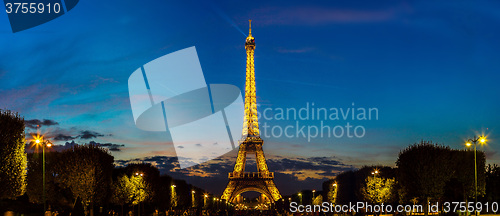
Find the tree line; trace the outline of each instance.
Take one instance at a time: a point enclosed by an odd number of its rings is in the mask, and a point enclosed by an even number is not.
[[[390,204],[424,204],[430,202],[474,202],[475,192],[474,150],[460,150],[452,149],[446,146],[435,144],[429,141],[422,141],[409,146],[401,151],[396,162],[396,167],[376,166],[366,166],[360,169],[341,173],[334,178],[323,183],[323,195],[326,201],[338,204],[347,204],[351,202],[367,202],[375,204],[385,203]],[[486,160],[485,153],[477,150],[477,192],[478,202],[498,202],[500,194],[500,168],[496,165],[485,165]],[[423,205],[425,214],[427,205]]]
[[[18,114],[5,110],[0,110],[0,211],[0,215],[4,211],[12,211],[26,214],[43,212],[43,168],[45,163],[45,194],[46,202],[52,212],[57,211],[63,215],[81,215],[108,214],[110,210],[123,215],[129,211],[150,213],[156,210],[164,211],[169,209],[210,208],[214,206],[213,196],[201,189],[193,186],[182,180],[178,180],[166,175],[161,175],[158,169],[154,165],[141,163],[129,164],[125,167],[115,167],[114,158],[107,149],[95,144],[74,145],[69,149],[59,152],[53,151],[45,152],[45,162],[41,152],[25,154],[26,140],[24,118]]]

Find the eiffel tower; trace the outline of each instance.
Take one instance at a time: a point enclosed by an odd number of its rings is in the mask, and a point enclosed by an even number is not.
[[[255,40],[251,32],[251,20],[249,20],[249,34],[246,40],[245,47],[247,56],[246,71],[245,98],[245,109],[242,136],[239,146],[239,150],[235,166],[233,172],[228,173],[229,182],[221,198],[232,203],[239,194],[249,191],[256,191],[266,196],[272,202],[278,201],[282,197],[274,183],[274,173],[269,171],[263,151],[263,141],[260,137],[259,132],[256,99],[254,60]],[[246,157],[248,153],[255,154],[258,172],[245,172]]]

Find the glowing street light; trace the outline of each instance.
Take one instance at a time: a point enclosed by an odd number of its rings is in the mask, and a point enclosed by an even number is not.
[[[141,210],[140,206],[141,208],[141,202],[139,202],[138,205],[138,215],[140,216]],[[145,175],[142,173],[137,172],[136,171],[135,176],[139,176],[142,177]]]
[[[44,214],[46,210],[46,188],[45,190],[46,185],[45,173],[45,149],[46,147],[50,148],[52,145],[52,143],[48,140],[44,140],[43,136],[39,134],[39,128],[37,128],[37,132],[38,131],[36,136],[34,136],[34,140],[35,144],[37,147],[41,146],[42,148],[43,167],[42,169],[43,177],[42,175],[43,183],[43,196],[44,210]]]
[[[192,199],[192,206],[193,208],[196,207],[195,196],[195,190],[193,190],[191,191]]]
[[[207,206],[207,202],[208,194],[204,194],[204,205],[205,209]]]
[[[477,149],[477,142],[479,141],[480,144],[486,144],[487,140],[485,136],[481,136],[477,138],[475,135],[473,139],[468,139],[466,142],[466,146],[468,147],[472,147],[470,146],[474,145],[474,160],[475,178],[475,203],[477,203],[477,159],[476,155]],[[475,215],[477,216],[477,211],[475,211]]]
[[[312,200],[314,201],[315,194],[316,190],[312,190]]]

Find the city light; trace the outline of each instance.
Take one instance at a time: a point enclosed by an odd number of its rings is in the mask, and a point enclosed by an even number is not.
[[[468,139],[466,142],[466,146],[470,148],[473,144],[474,146],[474,168],[475,190],[474,195],[475,203],[477,203],[477,190],[478,185],[477,168],[477,158],[476,154],[477,150],[477,143],[478,141],[481,145],[486,144],[487,140],[485,135],[477,137],[475,135],[473,139]],[[478,211],[475,211],[475,215],[478,215]]]
[[[35,135],[33,135],[34,141],[37,148],[37,150],[40,145],[42,148],[42,161],[43,159],[42,166],[42,179],[43,183],[42,187],[42,196],[44,207],[44,213],[46,210],[46,190],[45,167],[45,149],[46,147],[49,148],[53,145],[52,144],[49,140],[45,140],[43,139],[43,135],[41,135],[38,133]]]

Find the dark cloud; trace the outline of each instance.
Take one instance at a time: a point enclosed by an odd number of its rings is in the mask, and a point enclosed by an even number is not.
[[[99,143],[94,141],[90,141],[88,144],[98,145],[99,146],[109,149],[109,151],[121,151],[121,147],[122,148],[126,145],[122,144],[106,143]],[[76,145],[79,145],[79,143],[77,143],[73,140],[70,142],[65,142],[65,144],[63,145],[53,144],[49,151],[61,151],[69,149]],[[30,153],[34,151],[34,150],[28,142],[26,146],[27,148],[27,152]]]
[[[77,136],[81,139],[91,139],[99,137],[102,137],[106,135],[97,132],[88,130],[83,130],[85,131],[81,131],[79,136]]]
[[[37,125],[41,127],[44,126],[49,126],[58,125],[58,122],[57,122],[53,120],[45,119],[41,120],[37,119],[32,119],[30,120],[25,120],[25,126],[32,129],[36,129],[37,127]]]
[[[106,135],[95,131],[89,130],[80,130],[74,127],[73,127],[69,129],[65,129],[58,127],[57,127],[49,132],[44,136],[51,139],[55,141],[68,141],[78,139],[86,140],[93,139],[100,137],[108,136],[112,136],[112,134],[108,134]]]
[[[90,141],[89,144],[97,145],[103,147],[107,148],[111,151],[121,151],[121,149],[119,148],[126,146],[123,144],[105,143],[98,143],[94,141]]]
[[[298,157],[285,157],[268,155],[266,159],[269,169],[275,173],[275,181],[278,188],[284,195],[296,192],[297,189],[306,187],[315,188],[321,188],[322,182],[332,178],[343,171],[356,169],[353,166],[345,164],[339,159],[335,157],[312,157],[308,158]],[[121,160],[115,161],[117,166],[124,166],[130,163],[144,162],[156,165],[162,174],[167,174],[175,178],[184,179],[193,184],[204,188],[208,188],[214,193],[221,194],[227,182],[227,173],[232,172],[236,158],[234,153],[229,154],[186,169],[180,169],[178,160],[189,161],[189,158],[180,158],[164,156],[158,156],[128,160]],[[245,167],[247,172],[253,172],[257,171],[255,159],[248,159]]]
[[[58,134],[54,136],[53,140],[58,141],[67,141],[76,139],[77,137],[69,135],[62,134]]]

